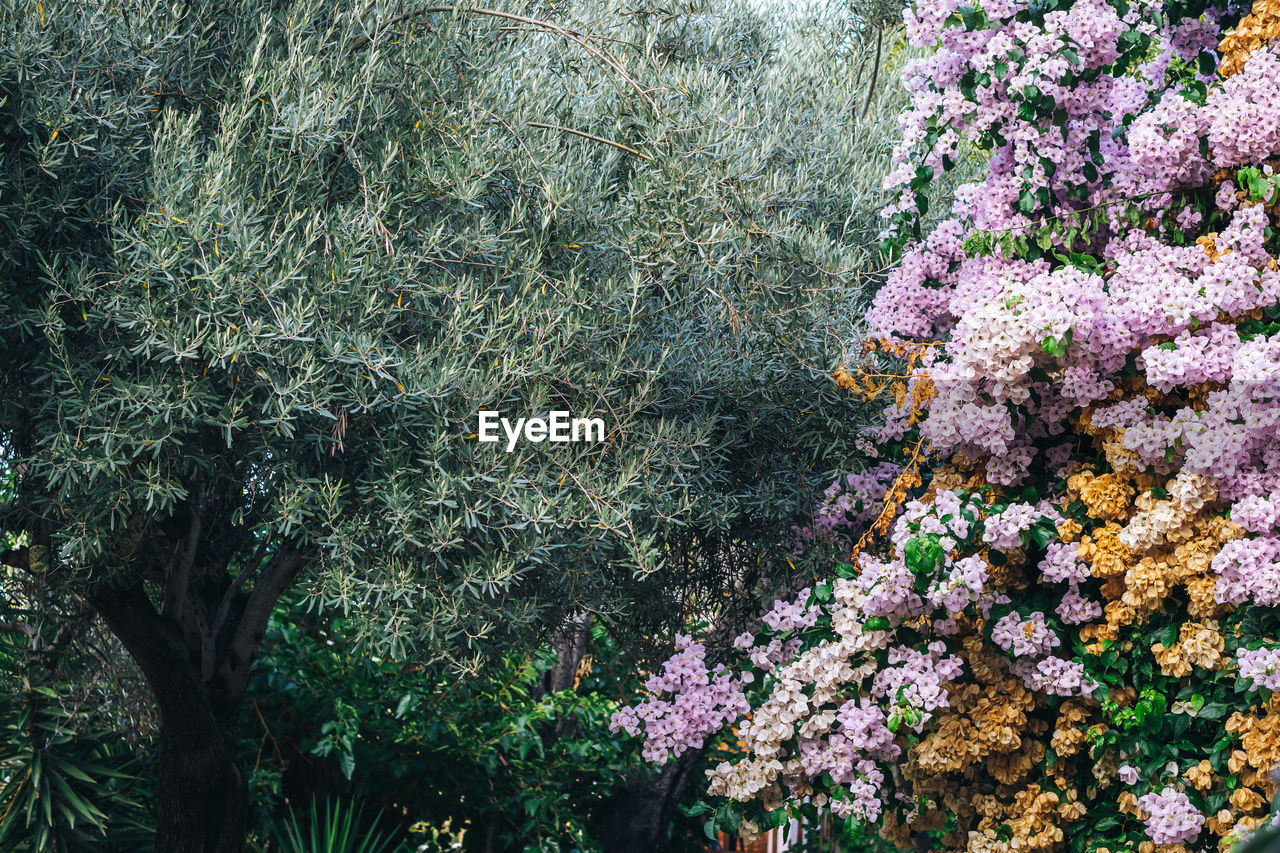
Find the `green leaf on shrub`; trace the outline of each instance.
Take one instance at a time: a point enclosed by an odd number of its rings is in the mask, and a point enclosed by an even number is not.
[[[1205,705],[1198,712],[1199,717],[1211,720],[1216,720],[1225,716],[1232,708],[1225,703],[1219,702],[1214,702]]]

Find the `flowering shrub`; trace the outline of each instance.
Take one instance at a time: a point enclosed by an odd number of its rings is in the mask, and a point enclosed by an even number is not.
[[[855,391],[897,359],[903,383],[874,439],[906,465],[890,493],[885,539],[861,539],[850,562],[772,610],[757,632],[739,638],[745,713],[728,724],[739,754],[708,773],[719,825],[749,827],[822,811],[878,825],[881,836],[902,847],[960,850],[1182,851],[1229,844],[1264,822],[1280,747],[1280,493],[1280,273],[1275,218],[1280,212],[1280,43],[1280,2],[1259,0],[1249,13],[1229,3],[1083,0],[919,0],[905,14],[908,40],[930,53],[908,65],[903,81],[912,98],[887,185],[896,190],[887,237],[902,259],[866,317],[877,338],[862,369],[837,371],[837,385]],[[925,233],[929,183],[976,149],[990,152],[981,180],[961,187],[945,221]],[[664,761],[678,726],[641,724],[626,710],[616,722],[646,736],[651,757]],[[872,515],[836,490],[827,497],[843,522]],[[645,707],[706,687],[666,682]],[[707,732],[695,720],[684,745],[701,744]]]

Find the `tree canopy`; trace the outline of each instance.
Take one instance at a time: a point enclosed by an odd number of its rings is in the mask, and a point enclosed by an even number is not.
[[[0,184],[0,445],[13,493],[0,510],[8,567],[37,582],[37,611],[50,600],[90,602],[144,671],[160,707],[160,849],[237,849],[246,815],[234,741],[247,682],[271,613],[291,584],[300,583],[296,606],[347,617],[354,649],[475,673],[498,644],[538,636],[583,612],[639,627],[670,622],[734,597],[786,563],[779,545],[835,470],[858,458],[853,428],[864,407],[830,389],[826,374],[853,346],[863,294],[881,273],[875,240],[888,115],[871,53],[828,19],[786,26],[749,4],[590,2],[486,9],[375,2],[123,3],[106,1],[0,10],[0,121],[5,142]],[[476,441],[480,410],[527,418],[557,410],[605,419],[604,442],[502,446]]]

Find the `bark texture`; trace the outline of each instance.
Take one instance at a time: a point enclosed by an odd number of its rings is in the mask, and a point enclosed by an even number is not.
[[[250,572],[247,567],[233,579],[225,569],[201,571],[194,563],[195,547],[173,549],[190,556],[173,560],[165,578],[161,609],[155,608],[141,579],[128,586],[103,587],[92,598],[95,607],[141,668],[155,697],[161,720],[157,761],[157,853],[239,853],[243,848],[249,813],[247,782],[238,758],[237,739],[245,688],[271,609],[304,562],[298,553],[283,547],[270,559],[264,554],[251,591],[242,587]],[[192,539],[199,538],[199,520],[192,524]]]

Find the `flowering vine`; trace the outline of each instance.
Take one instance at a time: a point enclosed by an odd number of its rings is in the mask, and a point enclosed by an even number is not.
[[[1130,0],[918,0],[905,13],[907,39],[928,54],[906,65],[902,80],[911,96],[894,159],[886,240],[902,259],[866,316],[874,337],[864,366],[835,372],[838,386],[873,397],[885,390],[885,421],[870,438],[888,459],[883,466],[836,486],[819,510],[817,526],[870,528],[834,575],[773,606],[756,631],[740,637],[735,693],[691,703],[699,716],[673,727],[663,716],[707,690],[707,681],[669,679],[616,723],[643,736],[654,761],[707,740],[712,722],[737,743],[736,756],[709,771],[709,792],[724,799],[714,818],[727,828],[758,826],[827,810],[850,821],[871,822],[897,846],[953,850],[1184,851],[1229,845],[1265,822],[1280,748],[1280,438],[1280,174],[1280,2],[1134,2]],[[938,225],[926,227],[933,178],[974,155],[988,158],[981,179],[960,187]],[[877,515],[870,492],[889,493]]]

